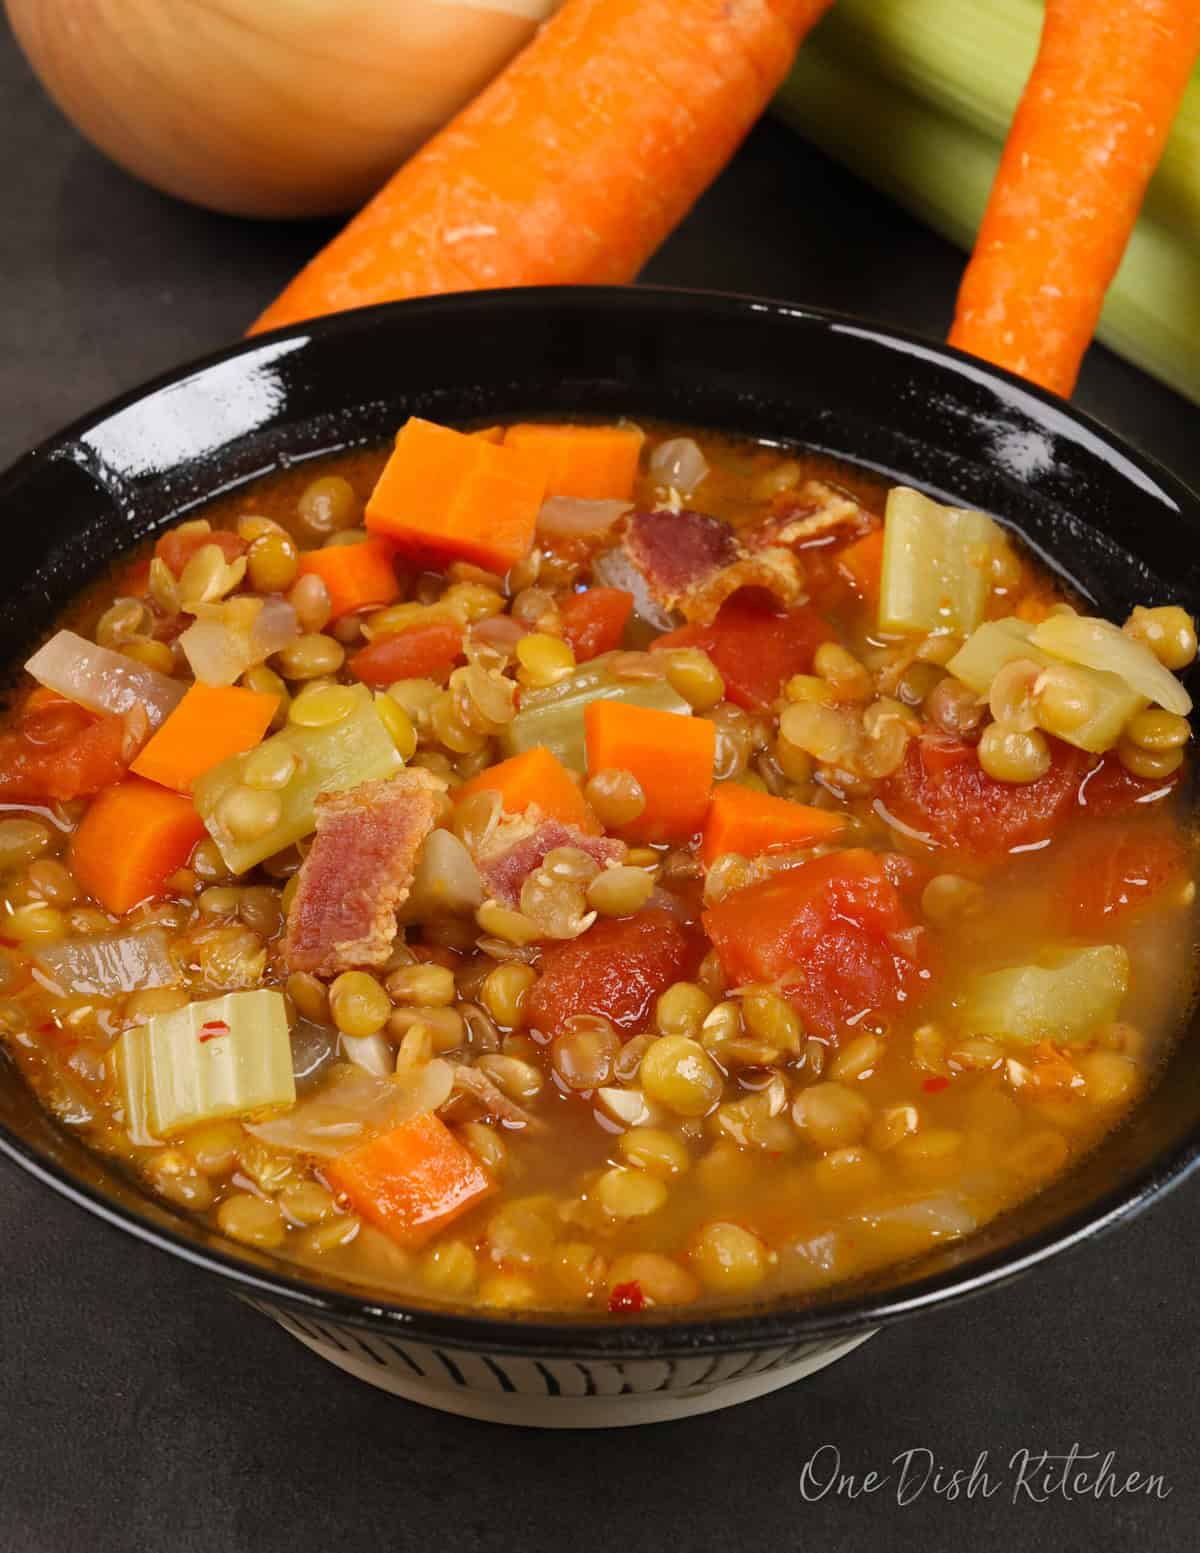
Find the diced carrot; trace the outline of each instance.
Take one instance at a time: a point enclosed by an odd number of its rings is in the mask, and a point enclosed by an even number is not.
[[[143,778],[133,777],[103,790],[93,801],[72,838],[69,851],[72,871],[87,893],[114,914],[123,914],[141,901],[157,894],[168,877],[185,864],[194,846],[206,833],[191,800]]]
[[[188,561],[205,545],[216,545],[221,551],[226,562],[231,562],[244,554],[248,547],[245,541],[231,532],[222,530],[204,531],[186,530],[182,532],[176,529],[163,534],[156,544],[155,555],[162,560],[177,577],[181,575]]]
[[[572,648],[578,662],[584,662],[619,647],[633,607],[633,594],[617,588],[593,587],[568,597],[559,607],[560,626],[564,638]]]
[[[467,435],[495,445],[501,445],[505,438],[505,428],[499,424],[473,430]]]
[[[738,783],[726,782],[715,788],[703,827],[700,855],[706,866],[725,853],[736,853],[751,859],[773,849],[811,845],[838,835],[844,827],[844,817],[837,813],[755,791]]]
[[[585,734],[589,771],[630,770],[640,784],[646,801],[642,814],[622,831],[627,838],[643,842],[689,841],[702,826],[711,795],[717,730],[711,721],[631,705],[615,700],[594,700],[585,707]]]
[[[495,1190],[494,1181],[476,1157],[433,1113],[420,1113],[388,1132],[337,1156],[325,1167],[325,1175],[336,1193],[347,1198],[355,1212],[407,1249],[416,1247]]]
[[[348,663],[349,672],[360,681],[375,688],[385,688],[399,680],[409,678],[445,679],[463,651],[463,628],[455,622],[438,620],[379,637],[352,655]]]
[[[880,589],[883,553],[883,527],[879,526],[843,549],[836,555],[836,567],[847,579],[858,598],[873,609],[877,605]]]
[[[230,756],[244,752],[261,741],[279,705],[278,697],[237,686],[214,686],[198,683],[192,685],[130,766],[136,775],[186,794],[197,777]]]
[[[526,450],[540,459],[546,470],[546,490],[549,495],[588,500],[631,500],[644,434],[635,426],[591,426],[526,423],[508,428],[504,446]]]
[[[300,571],[302,575],[316,575],[324,582],[331,601],[333,620],[362,609],[390,604],[400,596],[400,585],[393,562],[394,548],[387,540],[370,538],[359,544],[329,546],[301,554]]]
[[[455,797],[460,802],[478,792],[493,790],[500,793],[504,810],[510,813],[523,813],[532,804],[536,804],[544,816],[575,827],[588,834],[599,834],[602,828],[576,782],[555,755],[543,747],[537,746],[487,769],[458,788]]]
[[[532,548],[537,516],[546,490],[543,460],[519,449],[492,443],[412,416],[398,434],[394,449],[366,505],[366,527],[373,533],[386,536],[407,552],[438,561],[461,559],[504,573]]]

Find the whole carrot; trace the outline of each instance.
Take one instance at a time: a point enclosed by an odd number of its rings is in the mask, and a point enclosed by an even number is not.
[[[549,283],[623,283],[631,280],[732,155],[784,77],[800,41],[832,0],[567,0],[560,12],[485,91],[412,159],[255,321],[253,332],[367,304],[433,293]]]
[[[1010,131],[975,246],[960,289],[950,343],[1064,395],[1070,394],[1099,316],[1107,287],[1115,274],[1200,47],[1200,4],[1195,0],[1047,0],[1039,52]]]

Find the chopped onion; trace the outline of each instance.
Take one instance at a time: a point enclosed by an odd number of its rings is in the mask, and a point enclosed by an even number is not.
[[[865,1212],[859,1216],[863,1223],[873,1226],[891,1224],[928,1232],[933,1237],[966,1235],[977,1227],[977,1218],[961,1197],[945,1192],[933,1197],[918,1199],[876,1212]]]
[[[687,496],[700,485],[709,472],[709,465],[696,442],[688,438],[673,438],[659,445],[649,459],[649,468],[660,484],[673,487]]]
[[[1050,615],[1034,629],[1030,639],[1033,645],[1066,661],[1096,670],[1115,674],[1137,693],[1168,711],[1183,716],[1190,714],[1192,704],[1191,697],[1171,672],[1162,665],[1147,646],[1104,619],[1064,614]]]
[[[424,919],[432,916],[473,912],[483,901],[483,892],[479,873],[465,844],[451,832],[440,828],[432,831],[425,841],[417,860],[410,894],[402,915],[410,919]]]
[[[295,1022],[290,1033],[294,1079],[298,1088],[310,1085],[324,1070],[336,1054],[339,1033],[331,1027],[318,1024],[299,1016]]]
[[[152,928],[144,931],[113,934],[100,934],[38,946],[34,953],[34,959],[62,994],[77,993],[93,996],[105,996],[173,985],[181,978],[170,956],[167,934],[160,928]]]
[[[208,685],[232,685],[243,673],[293,641],[300,633],[295,610],[282,598],[267,598],[248,629],[220,606],[212,613],[196,619],[179,637],[180,644],[197,679]]]
[[[391,1046],[380,1033],[366,1036],[354,1037],[342,1034],[340,1038],[340,1049],[348,1060],[365,1071],[380,1077],[386,1077],[394,1072],[395,1057]]]
[[[596,542],[607,538],[620,518],[632,509],[632,503],[615,500],[587,500],[555,496],[547,499],[541,507],[537,521],[537,532],[559,538],[573,538]]]
[[[299,1101],[288,1114],[245,1126],[247,1131],[276,1147],[321,1157],[333,1157],[369,1137],[392,1128],[413,1115],[434,1110],[449,1097],[453,1078],[449,1063],[436,1058],[406,1075],[380,1077],[350,1063],[337,1064],[316,1091]]]
[[[89,641],[71,631],[61,630],[27,661],[25,668],[43,686],[95,712],[123,716],[136,707],[144,709],[151,729],[158,727],[185,694],[185,684],[121,654]]]
[[[673,617],[654,600],[644,575],[634,564],[622,546],[618,546],[597,556],[592,565],[593,580],[604,586],[618,588],[628,592],[634,597],[633,612],[637,618],[657,631],[670,631],[676,623]]]

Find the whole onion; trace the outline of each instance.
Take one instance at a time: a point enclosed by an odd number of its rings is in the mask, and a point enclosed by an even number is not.
[[[5,0],[13,28],[41,82],[76,128],[121,166],[167,193],[229,213],[274,218],[331,214],[361,205],[413,150],[472,98],[529,38],[558,0],[190,0]]]

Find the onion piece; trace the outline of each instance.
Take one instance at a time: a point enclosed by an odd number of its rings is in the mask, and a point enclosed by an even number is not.
[[[1117,675],[1134,691],[1170,712],[1186,717],[1192,709],[1192,698],[1172,673],[1161,664],[1148,647],[1105,619],[1058,613],[1050,616],[1035,627],[1030,638],[1033,645],[1066,661]]]
[[[248,669],[259,664],[297,638],[300,632],[295,610],[282,598],[267,598],[248,625],[240,613],[219,605],[195,620],[180,636],[179,641],[197,680],[210,685],[231,685]]]
[[[349,1061],[365,1071],[379,1077],[386,1077],[393,1073],[395,1068],[395,1057],[392,1047],[380,1033],[357,1037],[341,1034],[339,1043],[341,1051]]]
[[[632,503],[618,500],[591,500],[554,496],[544,502],[538,514],[537,529],[539,533],[558,538],[570,538],[596,542],[607,538],[618,521],[632,509]]]
[[[654,600],[644,575],[635,565],[622,547],[617,547],[599,554],[592,563],[593,580],[603,586],[621,589],[631,594],[634,600],[633,611],[636,618],[660,632],[674,629],[676,619]]]
[[[61,994],[79,993],[90,996],[105,996],[173,985],[181,979],[170,954],[168,937],[162,928],[151,928],[145,931],[94,935],[38,946],[32,957]]]
[[[376,1076],[350,1063],[340,1063],[330,1069],[326,1080],[310,1095],[299,1101],[288,1114],[257,1123],[245,1123],[247,1132],[277,1147],[320,1157],[332,1157],[378,1133],[389,1130],[414,1115],[435,1110],[451,1095],[452,1067],[442,1059],[432,1059],[409,1074],[387,1077]]]
[[[959,1236],[969,1234],[977,1228],[978,1220],[964,1198],[952,1193],[945,1193],[898,1204],[877,1212],[866,1211],[857,1216],[862,1223],[873,1227],[891,1224],[928,1232],[932,1238]]]
[[[649,458],[649,470],[662,485],[671,487],[688,496],[705,480],[710,468],[698,444],[690,438],[673,438],[659,445]]]
[[[330,1063],[337,1051],[338,1032],[331,1028],[298,1016],[290,1032],[294,1078],[298,1088],[311,1085]]]
[[[404,920],[422,920],[432,916],[472,913],[483,901],[483,891],[479,873],[469,851],[461,840],[451,832],[438,828],[429,833],[418,856],[409,897],[402,911]]]
[[[470,630],[469,639],[505,653],[511,653],[522,638],[530,633],[530,628],[511,616],[502,614],[487,617],[473,625]]]
[[[183,697],[186,687],[183,683],[123,655],[88,640],[69,630],[60,630],[25,663],[25,668],[40,684],[94,712],[124,716],[137,706],[144,710],[151,730],[160,725]]]

